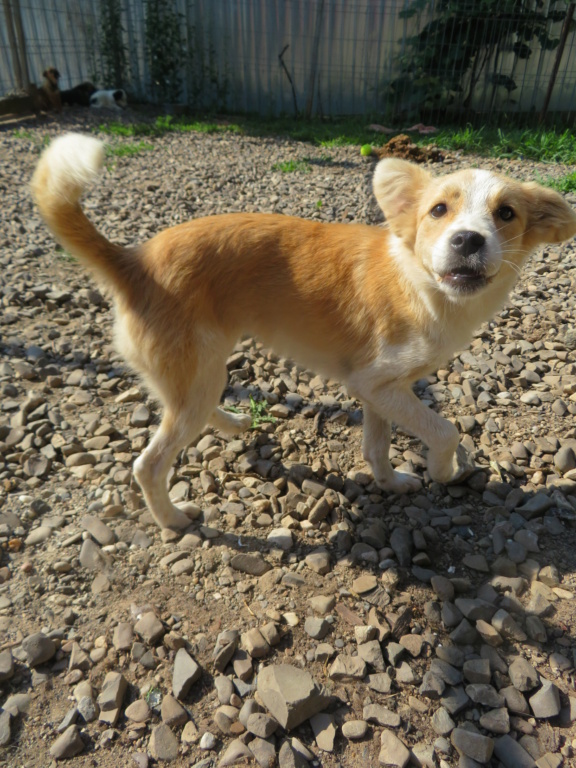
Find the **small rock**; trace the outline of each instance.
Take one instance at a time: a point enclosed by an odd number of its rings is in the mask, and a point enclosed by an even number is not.
[[[285,730],[291,730],[308,718],[326,708],[331,701],[331,697],[325,694],[306,671],[286,664],[268,666],[261,670],[258,676],[257,689],[262,702]]]
[[[522,692],[530,691],[539,685],[540,679],[539,675],[532,665],[525,659],[521,657],[517,657],[510,665],[508,672],[511,682],[516,689]]]
[[[215,748],[217,743],[216,737],[211,733],[207,731],[202,736],[199,743],[199,748],[203,750],[211,750]]]
[[[227,748],[218,764],[219,768],[226,766],[234,765],[237,762],[244,759],[247,761],[252,759],[252,753],[248,747],[238,738],[232,741]]]
[[[247,632],[242,634],[241,638],[244,649],[249,653],[252,658],[261,658],[267,655],[270,651],[270,647],[268,643],[264,638],[258,628],[252,628]]]
[[[510,722],[507,708],[499,708],[491,710],[480,717],[480,723],[481,727],[494,733],[503,734],[509,733],[510,729]]]
[[[147,721],[150,719],[151,713],[150,708],[144,699],[139,699],[128,706],[125,711],[126,717],[136,723],[142,723]]]
[[[358,594],[364,594],[373,590],[377,587],[378,583],[376,577],[370,574],[365,574],[353,580],[352,587],[352,591]]]
[[[178,699],[182,699],[186,697],[192,685],[201,677],[202,671],[198,664],[189,655],[184,648],[180,648],[177,652],[175,657],[173,670],[172,687],[173,695]]]
[[[363,679],[366,674],[366,664],[363,659],[358,656],[353,657],[344,654],[340,654],[333,663],[329,671],[329,676],[331,680],[348,681]]]
[[[85,696],[80,699],[77,706],[78,712],[87,724],[93,722],[99,717],[100,709],[97,703],[89,696]]]
[[[491,758],[494,748],[494,740],[490,738],[460,727],[453,730],[451,736],[452,743],[458,751],[480,763],[487,763]]]
[[[528,752],[516,741],[508,735],[505,735],[496,740],[494,751],[496,755],[506,768],[535,768],[535,762]]]
[[[10,712],[6,710],[0,710],[0,747],[7,746],[11,741],[12,736],[11,733],[11,722],[12,716]]]
[[[26,659],[29,666],[34,667],[44,663],[53,658],[56,653],[57,647],[53,640],[49,638],[42,632],[38,632],[25,638],[22,643],[22,647],[26,654]]]
[[[465,662],[463,668],[464,677],[471,683],[489,684],[491,677],[490,663],[488,659],[474,659]]]
[[[155,759],[166,762],[170,762],[174,760],[178,757],[179,745],[178,739],[169,726],[164,723],[161,723],[153,728],[150,738],[148,748],[150,753]]]
[[[381,749],[379,755],[379,764],[383,766],[392,766],[395,768],[405,768],[410,759],[410,752],[400,739],[390,730],[384,730],[381,735]]]
[[[275,719],[264,713],[255,712],[248,717],[246,728],[251,733],[263,739],[268,738],[274,734],[278,727],[278,723]]]
[[[53,758],[60,759],[70,758],[75,756],[82,752],[85,746],[83,741],[80,735],[80,731],[76,725],[70,725],[54,742],[50,748],[50,753]]]
[[[543,719],[554,717],[560,713],[560,700],[559,691],[556,685],[548,680],[544,680],[541,689],[528,700],[533,713],[536,718]]]
[[[365,721],[377,723],[377,724],[382,726],[395,728],[400,726],[401,720],[400,715],[379,704],[371,704],[364,707],[363,712],[363,717]]]
[[[317,745],[320,749],[328,752],[332,752],[334,748],[334,743],[336,735],[336,727],[333,716],[325,713],[319,713],[310,717],[310,724],[312,728]]]
[[[184,725],[188,719],[188,714],[175,698],[172,695],[168,694],[163,697],[161,708],[161,716],[163,723],[172,728]]]
[[[368,723],[363,720],[352,720],[350,721],[346,721],[342,726],[342,735],[346,738],[352,740],[358,740],[364,738],[369,729]]]
[[[433,715],[431,719],[431,725],[435,732],[442,736],[448,735],[455,727],[455,723],[448,712],[444,707],[440,707]]]
[[[480,704],[483,706],[494,708],[503,706],[505,702],[504,697],[496,691],[494,687],[490,685],[478,684],[468,684],[465,689],[466,693],[474,703]]]
[[[304,629],[307,634],[314,639],[319,640],[324,639],[331,629],[330,623],[323,619],[309,616],[305,619]]]
[[[139,621],[136,624],[134,628],[137,633],[142,637],[144,641],[151,645],[155,645],[161,640],[165,633],[165,628],[152,610],[143,614]]]
[[[271,567],[260,555],[254,554],[237,554],[230,560],[230,566],[234,569],[246,574],[258,577],[269,571]]]
[[[14,671],[14,662],[11,650],[9,649],[0,652],[0,683],[6,682],[8,680],[13,677]]]
[[[122,704],[123,699],[128,686],[126,678],[120,672],[109,672],[104,679],[101,692],[97,700],[102,712],[106,712],[119,709]]]

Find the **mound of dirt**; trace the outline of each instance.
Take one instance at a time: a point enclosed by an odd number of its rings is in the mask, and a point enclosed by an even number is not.
[[[443,162],[445,158],[444,153],[435,145],[419,146],[413,142],[407,134],[400,134],[390,139],[384,147],[374,149],[374,154],[380,159],[387,157],[395,157],[419,163],[432,162]]]

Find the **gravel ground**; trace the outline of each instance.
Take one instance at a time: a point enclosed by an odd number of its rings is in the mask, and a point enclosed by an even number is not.
[[[3,194],[0,239],[0,765],[35,768],[69,757],[73,766],[146,766],[157,761],[185,767],[242,764],[297,766],[483,766],[552,768],[573,765],[576,752],[576,621],[574,607],[576,588],[576,333],[574,327],[575,243],[549,248],[534,255],[506,309],[477,333],[470,347],[417,386],[421,398],[454,420],[481,468],[464,486],[444,487],[427,480],[421,444],[398,431],[393,438],[394,463],[422,473],[426,483],[419,496],[389,497],[375,487],[360,454],[362,410],[339,385],[263,350],[256,340],[244,340],[230,359],[226,403],[248,411],[250,395],[264,398],[274,419],[233,440],[208,432],[182,454],[170,480],[174,500],[193,499],[199,516],[185,533],[159,532],[144,509],[130,467],[159,422],[157,408],[112,349],[110,305],[75,262],[55,246],[32,206],[27,186],[44,138],[68,129],[96,130],[93,116],[66,115],[27,127],[25,138],[6,127],[0,134],[0,186]],[[112,159],[102,182],[85,201],[90,217],[112,240],[130,244],[193,216],[234,211],[273,211],[323,220],[377,223],[382,219],[369,190],[373,164],[353,148],[323,149],[285,139],[190,133],[147,140],[154,149]],[[567,169],[527,162],[451,156],[437,172],[473,165],[500,170],[525,179],[564,174]],[[309,172],[282,173],[275,164],[306,158]]]

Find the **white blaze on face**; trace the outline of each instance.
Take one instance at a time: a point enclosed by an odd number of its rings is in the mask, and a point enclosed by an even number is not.
[[[448,214],[446,218],[446,227],[431,249],[432,261],[431,265],[434,272],[441,276],[452,269],[458,259],[450,245],[451,238],[458,232],[476,232],[484,237],[485,243],[481,248],[479,253],[483,267],[488,277],[492,276],[498,272],[501,262],[501,248],[492,209],[498,188],[501,183],[497,177],[485,170],[473,170],[462,177],[463,184],[457,189],[449,191],[445,202],[448,207]]]

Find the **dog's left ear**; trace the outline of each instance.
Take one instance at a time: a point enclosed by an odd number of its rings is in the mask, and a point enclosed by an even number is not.
[[[559,193],[530,182],[523,185],[525,191],[527,195],[527,206],[529,214],[527,229],[527,236],[539,243],[554,243],[566,241],[576,235],[576,212]]]
[[[423,190],[427,187],[431,180],[431,175],[419,166],[404,160],[391,158],[381,160],[377,165],[373,179],[373,191],[391,229],[396,235],[400,237],[411,247],[415,238],[416,226],[416,213]]]

